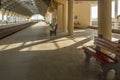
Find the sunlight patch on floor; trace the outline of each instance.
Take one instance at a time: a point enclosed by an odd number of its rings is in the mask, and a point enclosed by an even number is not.
[[[37,43],[49,40],[47,39],[40,39],[42,40],[37,40],[33,41],[33,43]]]
[[[39,42],[43,41],[45,40],[39,40],[32,42],[28,42],[24,44],[26,45],[30,45],[32,46],[28,46],[20,50],[21,51],[34,51],[47,50],[54,50],[62,48],[71,46],[75,44],[77,44],[75,43],[83,40],[83,42],[85,38],[86,39],[85,37],[79,37],[79,41],[76,40],[76,42],[74,38],[70,37],[63,37],[61,38],[57,38],[59,39],[52,40],[42,43]],[[91,42],[88,42],[85,44],[90,45],[91,45]],[[81,45],[80,44],[80,46],[81,46]]]
[[[20,50],[21,51],[33,51],[46,50],[56,50],[58,48],[52,43],[45,43],[43,44],[39,44],[27,47]]]
[[[4,50],[5,48],[9,46],[10,45],[0,45],[0,51]]]
[[[24,45],[28,45],[33,44],[33,41],[29,41],[24,44]]]
[[[73,39],[77,42],[82,41],[92,36],[88,36],[86,37],[78,37]]]
[[[0,51],[3,51],[13,49],[21,46],[22,45],[23,45],[22,41],[21,43],[16,43],[5,45],[1,45],[0,47]]]
[[[43,44],[41,43],[47,40],[48,39],[45,39],[41,40],[31,41],[25,42],[24,46],[25,45],[31,45],[37,43],[35,44],[39,43],[37,44]]]
[[[61,48],[73,45],[74,43],[76,43],[71,40],[65,37],[64,38],[58,39],[54,41],[53,42],[57,44],[58,44],[59,48]]]
[[[87,30],[76,30],[73,32],[85,32]]]
[[[81,46],[90,46],[94,45],[94,41],[89,41],[84,44]]]
[[[32,26],[34,28],[35,27],[46,26],[50,26],[44,22],[39,22]]]
[[[89,41],[77,47],[78,48],[82,48],[84,46],[90,46],[94,45],[94,41],[92,40]]]

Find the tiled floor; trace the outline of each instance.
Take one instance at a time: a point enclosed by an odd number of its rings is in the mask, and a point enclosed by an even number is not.
[[[93,36],[96,35],[96,31],[89,29],[79,30],[75,30],[74,35],[72,36],[68,36],[66,35],[68,34],[59,32],[57,36],[54,36],[50,37],[49,34],[49,26],[44,23],[40,22],[16,34],[4,39],[0,41],[0,80],[100,80],[101,70],[100,66],[97,64],[96,63],[94,59],[92,59],[91,64],[86,66],[84,63],[85,54],[81,48],[83,46],[93,45]],[[115,34],[115,38],[116,37],[120,39],[119,35]]]

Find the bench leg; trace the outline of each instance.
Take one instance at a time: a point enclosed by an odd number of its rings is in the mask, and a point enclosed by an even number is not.
[[[117,59],[120,63],[120,56],[116,56],[115,59]]]
[[[85,51],[86,56],[85,61],[87,63],[89,63],[91,56],[90,54]]]
[[[110,67],[112,66],[108,64],[101,64],[102,70],[103,70],[103,74],[102,78],[103,80],[107,80],[107,76],[109,71],[113,68]]]
[[[115,70],[116,74],[115,80],[120,80],[120,64],[116,64],[115,66]]]
[[[114,80],[120,80],[120,61],[120,56],[116,56],[116,58],[119,62],[119,64],[118,62],[115,66],[116,75],[116,79]]]
[[[116,64],[103,64],[101,65],[103,70],[103,80],[107,80],[107,76],[109,71],[113,69],[114,71],[115,69],[115,80],[120,80],[120,64],[118,63]]]

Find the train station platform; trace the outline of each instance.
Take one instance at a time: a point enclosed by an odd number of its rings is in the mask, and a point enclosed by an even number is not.
[[[77,30],[74,31],[74,35],[68,37],[66,33],[59,32],[57,35],[58,36],[50,36],[49,31],[49,25],[48,25],[43,22],[39,22],[19,32],[1,40],[0,41],[0,76],[1,80],[97,80],[99,79],[101,71],[100,66],[95,64],[95,60],[93,58],[93,62],[88,66],[90,67],[85,67],[84,64],[85,55],[82,49],[81,50],[82,46],[86,46],[93,45],[93,38],[96,34],[96,31],[91,29],[87,29]],[[115,38],[120,39],[119,35],[115,34],[113,34],[114,39]]]

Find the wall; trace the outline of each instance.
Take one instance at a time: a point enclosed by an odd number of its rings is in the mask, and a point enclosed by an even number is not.
[[[79,2],[79,4],[77,3],[74,4],[74,15],[77,16],[77,19],[74,20],[76,24],[77,23],[79,22],[80,24],[81,25],[77,27],[82,27],[80,28],[85,27],[86,27],[90,25],[90,3],[86,2]]]

